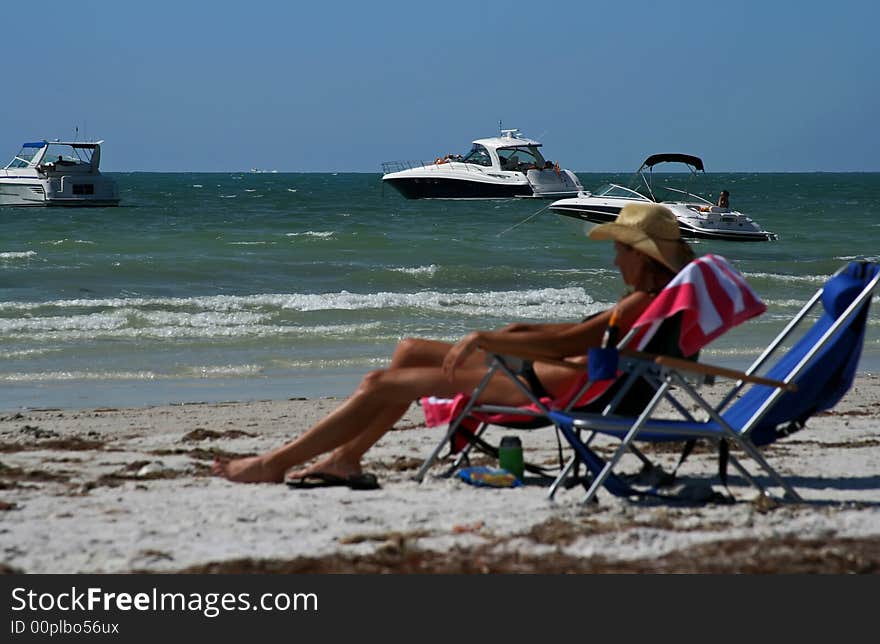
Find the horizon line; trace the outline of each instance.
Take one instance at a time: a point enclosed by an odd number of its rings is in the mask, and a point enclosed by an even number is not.
[[[106,173],[135,174],[196,174],[275,174],[370,174],[383,175],[383,171],[349,170],[269,170],[256,172],[249,170],[101,170]],[[734,170],[705,172],[706,175],[723,174],[880,174],[880,169],[874,170]],[[635,174],[631,170],[572,170],[577,174]],[[685,170],[676,172],[665,172],[657,174],[688,174]]]

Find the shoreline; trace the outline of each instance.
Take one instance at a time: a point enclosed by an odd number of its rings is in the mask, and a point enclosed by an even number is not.
[[[343,370],[323,370],[312,373],[273,374],[262,377],[238,378],[173,378],[149,380],[74,380],[19,382],[5,382],[0,390],[0,415],[45,409],[71,410],[102,407],[145,408],[172,405],[243,403],[271,400],[341,398],[353,391],[368,370],[363,368]],[[706,361],[721,367],[744,370],[756,356],[738,358],[708,355]],[[880,355],[863,354],[857,376],[867,378],[880,376]]]
[[[3,571],[27,573],[232,572],[421,572],[444,573],[534,572],[880,572],[880,376],[860,374],[847,396],[830,412],[812,417],[805,429],[766,448],[771,463],[790,478],[805,504],[766,504],[733,469],[729,482],[736,504],[635,503],[601,493],[598,505],[581,506],[582,489],[561,490],[551,503],[542,482],[530,479],[521,489],[474,488],[457,479],[440,479],[437,465],[421,486],[410,478],[442,434],[442,428],[426,429],[417,405],[367,454],[364,467],[378,475],[382,489],[362,492],[341,488],[294,490],[278,484],[240,485],[208,475],[213,456],[255,454],[296,436],[340,402],[338,398],[178,404],[136,408],[101,407],[0,412],[0,527],[4,539]],[[543,429],[520,433],[528,460],[549,465],[557,461],[556,433]],[[699,448],[681,469],[685,481],[710,481],[718,491],[715,454]],[[666,448],[648,449],[667,466],[673,466],[678,454]],[[489,437],[495,440],[507,430],[492,428]],[[494,464],[476,457],[473,464]]]

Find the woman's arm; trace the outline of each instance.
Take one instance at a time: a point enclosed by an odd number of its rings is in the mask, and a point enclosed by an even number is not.
[[[480,349],[493,353],[506,353],[515,354],[517,350],[526,352],[531,355],[538,355],[554,358],[584,355],[589,348],[599,346],[613,309],[609,309],[583,322],[575,324],[547,325],[554,328],[537,328],[515,332],[501,331],[473,331],[452,347],[447,354],[442,369],[449,378],[453,377],[455,370],[473,351]],[[625,335],[653,298],[645,292],[636,292],[627,296],[617,304],[620,309],[618,321],[621,335]]]
[[[542,323],[538,324],[517,322],[508,324],[497,331],[504,333],[518,333],[530,331],[561,332],[578,324],[579,323]]]

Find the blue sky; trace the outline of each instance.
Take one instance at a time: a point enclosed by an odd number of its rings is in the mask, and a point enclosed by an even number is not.
[[[879,2],[859,0],[817,3],[776,0],[730,2],[644,1],[458,2],[294,2],[274,0],[134,3],[101,0],[47,1],[36,3],[4,2],[0,32],[5,51],[0,156],[11,158],[24,139],[86,136],[105,139],[102,168],[111,171],[239,171],[254,167],[284,171],[379,171],[382,160],[431,159],[446,152],[466,152],[473,138],[495,135],[500,121],[544,142],[546,156],[578,171],[632,171],[649,153],[673,151],[702,155],[708,171],[880,171],[880,72]]]

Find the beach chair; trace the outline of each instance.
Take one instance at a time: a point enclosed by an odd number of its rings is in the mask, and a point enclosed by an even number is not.
[[[438,401],[430,397],[420,400],[429,426],[447,424],[445,435],[425,460],[414,478],[421,481],[447,444],[460,450],[459,456],[445,474],[449,474],[461,465],[473,443],[494,456],[498,451],[480,439],[484,431],[492,425],[515,429],[533,429],[553,425],[550,414],[555,410],[566,412],[614,412],[635,417],[651,401],[663,383],[642,364],[613,375],[584,373],[563,396],[555,400],[537,397],[521,378],[530,361],[530,356],[505,356],[491,354],[486,375],[472,393],[459,395],[454,400]],[[766,308],[737,271],[720,255],[706,255],[693,261],[679,272],[636,322],[618,346],[645,350],[670,345],[669,337],[680,351],[674,353],[678,356],[694,356],[704,346],[730,328],[763,312]],[[530,400],[530,404],[519,407],[478,403],[479,397],[490,380],[499,373],[511,378]],[[549,497],[553,497],[559,486],[576,466],[578,459],[573,455],[561,468],[549,490]],[[541,475],[549,475],[545,469],[527,464],[526,469]],[[460,436],[468,437],[466,443],[457,445],[453,442]],[[647,467],[651,463],[634,449]],[[583,365],[563,364],[583,371]]]
[[[744,373],[662,358],[635,356],[636,360],[650,365],[662,383],[652,401],[635,420],[608,414],[580,414],[551,410],[549,416],[594,477],[584,502],[592,501],[600,487],[617,496],[630,496],[633,488],[613,470],[634,441],[658,442],[706,439],[723,444],[728,441],[750,457],[784,493],[785,498],[796,501],[802,500],[790,483],[768,463],[758,449],[801,429],[812,415],[833,408],[851,387],[861,354],[871,297],[880,280],[880,264],[860,261],[848,264],[830,278]],[[652,418],[653,414],[663,396],[673,386],[706,413],[706,420]],[[736,382],[719,403],[713,406],[702,397],[687,375],[732,377]],[[583,430],[605,434],[621,439],[616,449],[606,463],[581,437]],[[767,495],[765,487],[732,456],[730,461],[761,494]],[[821,315],[804,331],[798,327],[820,307]],[[781,349],[783,343],[794,341],[796,328],[801,334],[787,351]],[[783,355],[767,370],[768,359],[778,352]]]

